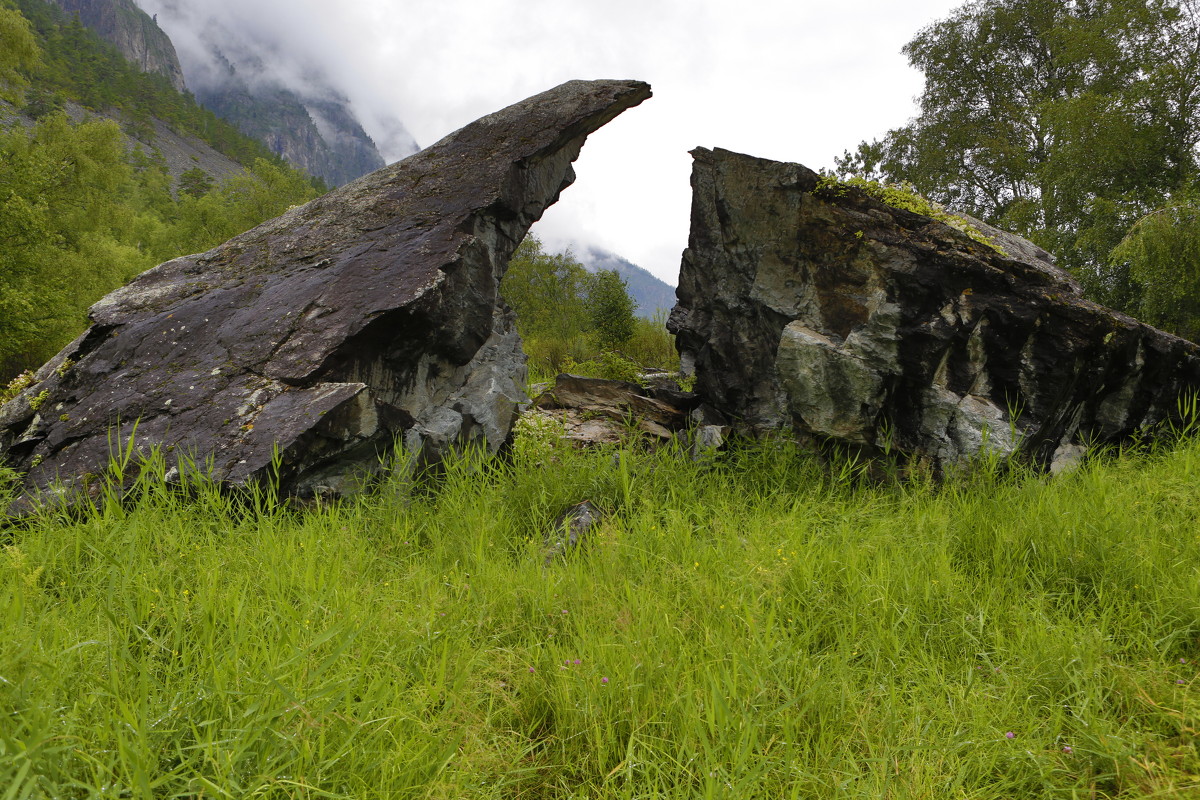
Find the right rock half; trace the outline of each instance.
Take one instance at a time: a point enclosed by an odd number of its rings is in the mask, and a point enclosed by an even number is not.
[[[967,461],[986,449],[1004,455],[1020,452],[1046,467],[1072,459],[1088,445],[1116,443],[1180,416],[1180,398],[1200,387],[1200,347],[1082,298],[1076,281],[1033,243],[973,220],[954,224],[890,205],[855,187],[829,183],[804,166],[702,148],[693,151],[691,233],[682,262],[677,303],[669,322],[686,370],[696,373],[696,392],[747,433],[784,429],[815,440],[926,456],[942,467]]]

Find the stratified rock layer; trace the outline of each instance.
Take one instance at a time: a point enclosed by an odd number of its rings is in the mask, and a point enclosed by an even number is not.
[[[982,226],[1004,254],[932,218],[888,206],[855,189],[819,187],[819,176],[803,166],[769,161],[721,150],[697,149],[694,158],[691,234],[682,264],[677,304],[669,323],[687,369],[695,369],[697,393],[748,432],[785,429],[822,441],[923,455],[943,466],[968,460],[984,448],[1006,454],[1019,450],[1045,466],[1073,458],[1089,443],[1114,443],[1177,415],[1180,394],[1200,387],[1200,347],[1080,298],[1077,284],[1042,251],[1023,239]]]
[[[377,469],[398,437],[428,461],[455,443],[481,440],[494,450],[505,440],[523,392],[525,364],[510,311],[496,292],[510,255],[530,226],[574,179],[572,165],[588,134],[650,95],[649,85],[633,81],[573,81],[481,119],[404,161],[365,177],[202,254],[180,258],[154,268],[91,308],[92,327],[38,372],[36,383],[0,410],[0,457],[27,477],[17,512],[52,484],[63,482],[60,492],[88,488],[135,431],[134,450],[160,446],[171,464],[180,457],[193,459],[224,484],[240,485],[265,477],[277,452],[281,490],[290,493],[340,493],[355,488],[354,476]]]

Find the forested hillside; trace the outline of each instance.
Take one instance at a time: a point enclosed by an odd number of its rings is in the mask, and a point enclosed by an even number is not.
[[[178,255],[203,250],[317,195],[319,189],[303,174],[284,165],[263,148],[174,90],[164,77],[142,73],[92,33],[39,0],[0,0],[0,99],[5,105],[8,129],[0,132],[0,299],[0,381],[42,364],[84,328],[86,310],[93,302],[147,268]],[[193,136],[249,167],[247,172],[218,185],[199,168],[185,172],[179,187],[173,187],[162,156],[134,140],[151,141],[156,122]]]
[[[113,47],[72,17],[42,0],[4,0],[29,21],[40,56],[23,67],[21,76],[31,85],[25,100],[25,112],[36,119],[62,107],[68,101],[75,101],[88,109],[99,112],[116,112],[130,134],[142,138],[153,137],[151,119],[163,120],[180,133],[200,138],[218,151],[244,164],[252,163],[257,158],[278,160],[265,145],[240,133],[236,128],[200,106],[189,95],[178,93],[164,76],[145,73],[126,59]]]

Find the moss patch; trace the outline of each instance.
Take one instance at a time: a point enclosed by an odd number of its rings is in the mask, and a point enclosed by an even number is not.
[[[971,223],[967,218],[950,212],[943,206],[930,200],[919,194],[911,183],[883,183],[856,176],[842,179],[827,174],[820,177],[815,192],[844,196],[849,189],[854,188],[890,206],[933,218],[946,224],[965,234],[972,239],[1007,257],[1008,253]]]

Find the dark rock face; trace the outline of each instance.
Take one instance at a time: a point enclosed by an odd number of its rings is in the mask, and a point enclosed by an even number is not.
[[[136,421],[136,447],[162,446],[171,462],[182,456],[210,466],[213,477],[233,486],[265,477],[277,449],[282,491],[301,495],[352,491],[356,474],[376,470],[399,436],[412,452],[432,460],[454,443],[478,441],[495,450],[506,437],[524,389],[524,361],[510,311],[496,292],[510,255],[529,227],[575,178],[571,166],[588,134],[651,94],[647,84],[631,81],[573,81],[483,118],[411,157],[291,211],[204,254],[179,258],[154,268],[91,308],[92,327],[37,373],[37,383],[0,409],[0,458],[27,476],[17,511],[57,480],[65,491],[88,488],[88,476],[102,473],[113,449],[126,444]]]
[[[182,92],[186,90],[182,69],[173,44],[168,36],[158,27],[157,22],[144,12],[131,0],[49,0],[70,16],[78,14],[81,23],[115,46],[126,58],[139,66],[143,72],[163,74],[177,91]]]
[[[1114,443],[1176,415],[1179,394],[1200,387],[1200,347],[1080,298],[1077,284],[1029,241],[979,225],[1005,255],[936,220],[886,205],[857,190],[818,188],[819,176],[803,166],[769,161],[720,150],[694,150],[692,225],[683,259],[677,303],[670,321],[686,370],[695,369],[697,393],[747,431],[789,429],[817,440],[924,455],[942,466],[962,462],[986,448],[1005,454],[1019,452],[1046,466],[1076,457],[1087,443]]]

